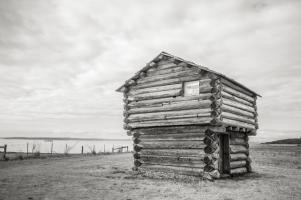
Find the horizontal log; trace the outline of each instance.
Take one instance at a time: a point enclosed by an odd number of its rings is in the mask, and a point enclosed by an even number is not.
[[[175,103],[180,102],[185,102],[194,100],[199,101],[205,100],[209,100],[211,99],[213,95],[210,93],[204,93],[206,94],[201,94],[197,96],[181,96],[164,98],[156,99],[145,100],[137,101],[127,101],[129,102],[127,106],[131,108],[146,107],[161,107],[162,105]]]
[[[198,109],[207,108],[211,108],[211,100],[205,100],[203,101],[198,101],[180,102],[174,103],[166,105],[159,107],[151,107],[135,108],[131,108],[128,112],[128,114],[148,113],[155,112],[172,111],[179,110]]]
[[[237,132],[227,131],[231,134],[231,138],[241,138],[245,139],[247,137],[246,133]]]
[[[246,145],[247,143],[245,139],[241,138],[231,138],[230,140],[230,144],[233,145]]]
[[[171,141],[164,140],[166,141],[142,141],[138,144],[144,149],[203,149],[205,146],[202,140],[196,141],[185,140],[177,141],[169,140]]]
[[[237,108],[248,112],[255,113],[256,113],[256,111],[254,107],[253,105],[253,107],[242,104],[231,100],[225,99],[223,99],[223,104]]]
[[[232,95],[245,100],[249,102],[254,103],[255,101],[254,97],[251,97],[247,95],[236,90],[224,85],[222,88],[224,89],[222,90]]]
[[[139,89],[131,89],[128,93],[129,96],[137,95],[141,94],[157,92],[167,91],[177,89],[182,89],[182,85],[181,83],[179,84],[166,85],[162,86],[154,87]]]
[[[184,133],[182,134],[161,134],[143,135],[142,135],[138,137],[142,140],[183,140],[181,139],[190,140],[203,140],[205,136],[205,134],[203,133]]]
[[[230,168],[233,169],[239,168],[246,167],[246,161],[244,160],[240,160],[242,161],[236,161],[230,162]]]
[[[140,167],[141,170],[159,172],[169,173],[182,175],[195,176],[202,176],[203,172],[203,168],[184,167],[169,166],[155,165],[149,165],[145,164]]]
[[[136,101],[152,99],[158,99],[168,97],[173,97],[180,96],[182,92],[182,89],[172,89],[174,90],[161,91],[157,92],[147,93],[139,94],[131,96],[128,96],[128,100],[131,101]]]
[[[242,153],[237,153],[239,154],[230,154],[230,161],[234,161],[247,160],[248,156],[246,154]]]
[[[175,78],[164,80],[151,82],[145,83],[139,83],[138,85],[130,87],[139,89],[138,88],[142,89],[143,88],[147,88],[156,86],[160,86],[174,84],[181,83],[187,81],[194,81],[206,78],[206,76],[202,74],[198,74],[196,75],[192,75],[181,77]]]
[[[228,99],[242,104],[253,107],[254,105],[254,103],[251,103],[243,99],[239,98],[224,91],[221,91],[221,96],[222,94],[223,99]]]
[[[178,66],[174,66],[164,69],[158,69],[158,68],[155,70],[149,71],[147,72],[147,76],[155,76],[159,75],[168,74],[176,72],[180,72],[182,71],[189,70],[189,68],[188,67]]]
[[[245,119],[239,116],[231,115],[228,114],[224,112],[222,114],[222,118],[225,119],[233,120],[236,121],[249,124],[250,125],[254,125],[255,127],[256,123],[255,120],[253,120]]]
[[[221,108],[222,112],[226,112],[234,114],[245,117],[249,118],[253,118],[253,119],[255,118],[255,114],[253,113],[252,113],[239,109],[226,105],[222,104]]]
[[[168,58],[167,60],[163,60],[157,63],[157,70],[165,69],[170,67],[174,67],[171,65],[174,64],[176,66],[183,66],[185,65],[180,65],[181,63],[177,60],[173,58]]]
[[[143,163],[149,163],[162,165],[179,166],[184,166],[199,167],[203,167],[204,165],[204,163],[202,159],[198,157],[182,157],[164,156],[155,156],[145,155],[141,155],[140,159],[142,162]]]
[[[165,63],[158,63],[155,69],[156,70],[161,70],[173,68],[178,67],[178,65],[173,62],[175,61],[165,61]]]
[[[132,139],[135,144],[139,144],[142,141],[146,141],[144,142],[150,141],[154,142],[155,141],[163,141],[161,142],[168,141],[199,141],[203,141],[205,137],[206,136],[200,136],[200,135],[192,137],[185,137],[185,135],[181,137],[174,137],[176,136],[180,136],[183,134],[167,134],[164,136],[169,136],[174,135],[171,137],[156,137],[157,136],[163,136],[161,135],[154,135],[155,137],[149,138],[150,137],[145,138],[137,137],[133,137]],[[147,136],[149,136],[148,134]]]
[[[222,127],[216,127],[200,125],[186,125],[184,126],[175,126],[157,127],[143,128],[135,129],[135,132],[139,132],[140,135],[148,135],[148,134],[152,135],[157,134],[155,135],[164,134],[175,134],[194,133],[204,133],[209,129],[213,131],[222,132],[223,132],[224,128]]]
[[[256,123],[255,119],[250,117],[247,117],[231,113],[227,112],[222,112],[222,117],[229,119],[235,120],[251,124],[255,125]]]
[[[247,149],[245,146],[241,145],[230,145],[230,154],[233,154],[244,153],[248,155],[249,153],[248,147]]]
[[[174,111],[160,112],[154,113],[132,114],[127,118],[129,121],[130,122],[149,121],[155,120],[174,119],[188,118],[199,117],[210,117],[212,112],[211,109],[191,109],[193,110]]]
[[[235,174],[240,174],[247,173],[247,168],[245,167],[241,167],[243,168],[238,168],[232,169],[231,168],[230,173],[234,175]]]
[[[228,119],[224,117],[222,121],[223,121],[224,124],[234,126],[241,127],[249,129],[256,129],[256,125],[254,125],[247,123],[235,120],[229,119]]]
[[[138,152],[133,153],[135,154],[144,155],[162,156],[181,156],[198,157],[203,158],[205,154],[203,150],[204,149],[142,149]]]
[[[211,124],[212,118],[210,117],[200,117],[196,118],[192,118],[180,119],[160,120],[152,121],[138,122],[128,123],[128,126],[131,128],[136,128],[149,127],[163,126],[167,126],[186,125],[192,125],[198,124],[207,125]]]
[[[167,80],[175,78],[177,78],[185,76],[189,76],[198,75],[199,73],[198,71],[192,70],[188,70],[184,71],[177,72],[166,74],[154,76],[151,76],[139,79],[138,81],[137,79],[137,84],[146,83],[154,82],[159,81]]]
[[[251,97],[253,97],[257,95],[255,94],[254,93],[247,90],[235,84],[224,78],[221,78],[221,82],[222,84],[234,89]]]
[[[208,84],[209,85],[205,84],[203,84],[199,86],[199,92],[200,94],[204,93],[208,93],[212,92],[213,88],[212,86]]]

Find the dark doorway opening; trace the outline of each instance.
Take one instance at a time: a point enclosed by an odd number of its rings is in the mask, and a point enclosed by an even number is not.
[[[230,158],[229,139],[229,135],[227,134],[221,134],[219,135],[220,141],[220,155],[219,170],[221,174],[230,174]]]

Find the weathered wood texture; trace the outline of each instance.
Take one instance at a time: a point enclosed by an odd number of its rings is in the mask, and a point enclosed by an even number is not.
[[[171,59],[166,60],[162,60],[152,66],[155,66],[139,74],[137,80],[133,80],[125,90],[124,94],[125,112],[124,110],[125,121],[125,128],[128,129],[147,127],[199,124],[210,124],[215,119],[212,115],[214,105],[213,101],[217,98],[212,92],[214,87],[212,81],[207,72],[203,71],[196,67],[189,66],[185,63],[176,63]],[[199,91],[199,95],[193,96],[183,96],[183,81],[200,81]]]
[[[182,166],[191,167],[195,167],[202,168],[204,165],[202,158],[196,157],[187,157],[181,156],[177,157],[173,156],[151,156],[141,155],[140,158],[141,163],[144,164],[152,164],[168,166],[179,166],[184,167]]]
[[[249,156],[249,152],[248,135],[244,133],[240,133],[236,132],[238,133],[230,133],[230,167],[231,171],[230,172],[231,174],[240,173],[250,172],[251,170],[251,160]]]
[[[227,126],[232,126],[240,128],[245,128],[249,132],[253,133],[258,127],[257,118],[256,95],[239,86],[232,83],[222,77],[221,81],[222,85],[222,90],[221,94],[223,102],[221,108],[222,115],[222,119],[223,123]]]
[[[219,150],[220,152],[219,145],[219,140],[216,132],[212,131],[209,129],[208,129],[205,134],[204,144],[206,145],[205,149],[204,150],[205,154],[204,161],[205,164],[204,169],[204,176],[210,179],[214,178],[218,178],[220,177],[219,162]]]
[[[170,59],[160,61],[154,64],[152,68],[137,74],[138,79],[130,81],[129,85],[125,90],[124,97],[125,109],[124,113],[125,119],[125,129],[144,127],[149,127],[200,124],[233,126],[243,128],[250,132],[258,128],[257,119],[256,95],[233,83],[212,73],[204,71],[196,67],[190,66],[183,62],[177,63],[174,59]],[[193,96],[183,96],[184,91],[183,84],[187,81],[195,81],[199,81],[199,95]]]
[[[196,175],[196,170],[198,175],[203,171],[204,165],[204,142],[205,132],[208,127],[191,125],[193,126],[180,126],[164,127],[142,128],[132,130],[134,146],[134,164],[137,169],[147,169],[149,170],[154,168],[158,171],[169,172],[174,172],[179,174],[188,173],[187,175]]]

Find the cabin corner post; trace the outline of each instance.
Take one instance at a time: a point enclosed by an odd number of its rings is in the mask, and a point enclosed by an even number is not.
[[[222,87],[221,80],[215,76],[210,78],[213,80],[211,81],[212,91],[211,90],[212,95],[211,100],[212,102],[211,107],[212,111],[211,115],[212,117],[211,124],[214,125],[218,125],[218,126],[222,125],[222,118],[221,107],[223,102],[222,101],[221,95]]]
[[[205,166],[204,169],[204,178],[206,178],[210,180],[219,178],[220,177],[219,166],[219,142],[217,133],[210,129],[210,128],[205,131],[204,145],[205,144],[206,145],[204,149],[205,154],[204,159]]]
[[[142,146],[139,144],[141,140],[140,139],[140,132],[135,130],[133,131],[132,132],[133,148],[134,149],[133,153],[134,163],[133,171],[137,171],[138,169],[142,164],[141,160],[140,159],[140,151],[142,150]]]
[[[123,115],[124,117],[124,121],[123,119],[124,123],[123,127],[125,130],[129,130],[130,129],[128,125],[128,115],[129,117],[128,110],[129,110],[128,105],[129,100],[128,99],[128,94],[127,94],[129,90],[130,89],[126,86],[125,85],[123,93],[124,99],[123,97],[124,107]],[[129,132],[128,133],[129,135]]]

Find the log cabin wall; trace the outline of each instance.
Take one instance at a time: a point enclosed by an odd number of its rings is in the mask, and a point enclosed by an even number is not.
[[[143,128],[132,130],[134,145],[134,164],[137,169],[144,170],[148,170],[172,173],[187,175],[202,176],[205,164],[204,161],[205,154],[204,149],[207,146],[204,144],[205,132],[208,127],[204,126],[182,126]]]
[[[256,134],[256,131],[258,128],[257,116],[256,95],[234,84],[223,78],[221,80],[222,85],[222,89],[221,93],[222,97],[222,104],[221,108],[222,116],[222,120],[225,125],[236,127],[240,129],[245,132],[247,131]]]
[[[237,132],[238,133],[230,133],[230,173],[233,174],[238,174],[242,173],[251,172],[252,171],[251,166],[251,160],[249,156],[249,150],[248,137],[245,133],[241,133]]]
[[[213,120],[215,115],[213,112],[216,106],[216,99],[221,97],[217,97],[215,88],[218,84],[215,80],[211,78],[211,74],[194,66],[189,66],[185,63],[181,62],[177,62],[173,59],[169,59],[158,62],[154,67],[144,72],[140,72],[138,80],[134,81],[125,89],[124,94],[125,112],[124,110],[125,122],[125,128],[129,129],[145,127],[164,126],[198,124],[207,124],[214,123]],[[200,81],[199,95],[193,96],[184,96],[183,84],[190,81]]]

